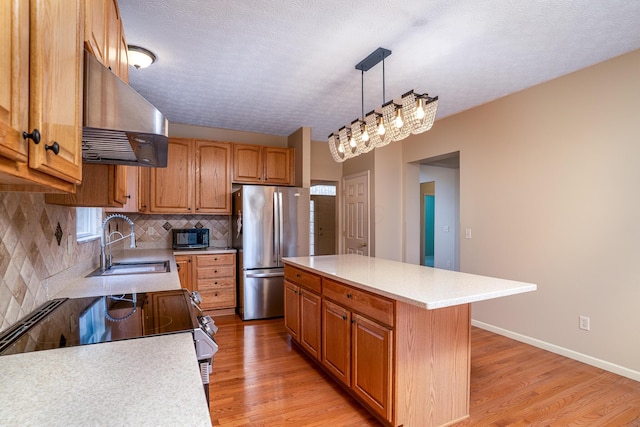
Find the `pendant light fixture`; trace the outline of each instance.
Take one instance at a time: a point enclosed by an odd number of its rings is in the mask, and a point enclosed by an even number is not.
[[[333,158],[336,162],[341,162],[372,150],[377,147],[382,147],[392,142],[404,139],[411,134],[418,134],[429,130],[434,123],[438,102],[438,97],[430,97],[426,94],[417,94],[412,90],[402,95],[400,103],[385,100],[385,84],[384,59],[390,55],[392,51],[379,47],[354,67],[361,72],[362,117],[352,121],[349,127],[345,126],[328,136],[329,147]],[[374,110],[364,115],[364,73],[382,61],[383,83],[383,103],[379,111]]]

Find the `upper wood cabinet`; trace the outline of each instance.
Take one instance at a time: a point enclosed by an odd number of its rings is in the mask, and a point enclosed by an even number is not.
[[[109,165],[84,163],[82,167],[83,183],[76,188],[75,194],[63,195],[47,195],[45,199],[47,203],[54,204],[72,206],[115,208],[120,211],[135,211],[131,202],[125,208],[124,205],[131,200],[130,192],[135,192],[136,188],[127,188],[127,167],[120,165]],[[128,80],[128,63],[121,64],[120,57],[121,42],[124,38],[124,34],[116,0],[85,0],[85,14],[84,39],[87,50],[125,82]]]
[[[198,141],[190,139],[169,138],[168,163],[167,168],[154,168],[150,171],[149,190],[149,213],[221,214],[226,215],[231,214],[231,196],[230,167],[231,147],[229,143],[212,141]]]
[[[195,182],[195,207],[196,213],[226,214],[231,214],[231,187],[230,183],[231,175],[231,148],[229,143],[206,141],[196,141]]]
[[[104,65],[110,69],[119,77],[124,81],[128,83],[128,57],[127,46],[118,5],[117,0],[85,0],[85,47],[91,53]]]
[[[294,148],[273,147],[243,144],[233,144],[233,182],[239,183],[252,184],[281,185],[293,185],[294,174],[293,170],[294,162]]]
[[[115,165],[91,164],[85,164],[83,167],[83,181],[77,188],[75,194],[45,194],[45,202],[51,204],[81,207],[122,207],[127,201],[127,171],[124,167],[116,168]],[[99,187],[100,191],[96,191],[96,186],[91,186],[91,183],[100,183]]]
[[[150,172],[150,213],[194,213],[193,202],[194,167],[195,145],[191,139],[170,138],[168,145],[168,159],[166,168],[153,168]]]
[[[54,191],[73,192],[82,178],[81,141],[82,87],[82,53],[84,4],[82,0],[55,2],[16,0],[6,0],[0,6],[0,191]],[[34,135],[32,139],[23,139],[23,132]]]

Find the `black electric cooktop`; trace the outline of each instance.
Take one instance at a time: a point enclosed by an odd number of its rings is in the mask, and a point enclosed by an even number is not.
[[[122,340],[149,336],[191,331],[199,326],[187,290],[181,289],[172,291],[164,291],[107,296],[51,300],[0,334],[0,355],[5,355]]]

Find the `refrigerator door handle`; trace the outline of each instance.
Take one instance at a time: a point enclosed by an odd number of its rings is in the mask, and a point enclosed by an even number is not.
[[[249,278],[267,278],[278,277],[282,277],[284,276],[284,272],[282,270],[281,272],[269,273],[246,273],[246,277]]]
[[[282,248],[284,237],[284,229],[283,218],[284,214],[283,207],[283,202],[282,193],[278,190],[278,208],[279,212],[278,216],[279,220],[279,225],[278,230],[279,228],[278,245],[278,264],[282,263],[283,248]]]
[[[279,241],[278,241],[280,233],[279,232],[279,221],[278,219],[280,215],[278,208],[278,194],[276,190],[273,194],[273,225],[274,229],[273,236],[273,262],[278,263],[279,261]]]

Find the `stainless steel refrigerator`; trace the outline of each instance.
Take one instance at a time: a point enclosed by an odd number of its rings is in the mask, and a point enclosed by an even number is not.
[[[282,257],[309,256],[310,223],[309,208],[310,199],[308,188],[279,187],[269,186],[245,185],[233,194],[233,219],[232,223],[233,245],[238,251],[238,312],[243,320],[259,319],[284,316],[284,267],[282,261]]]

